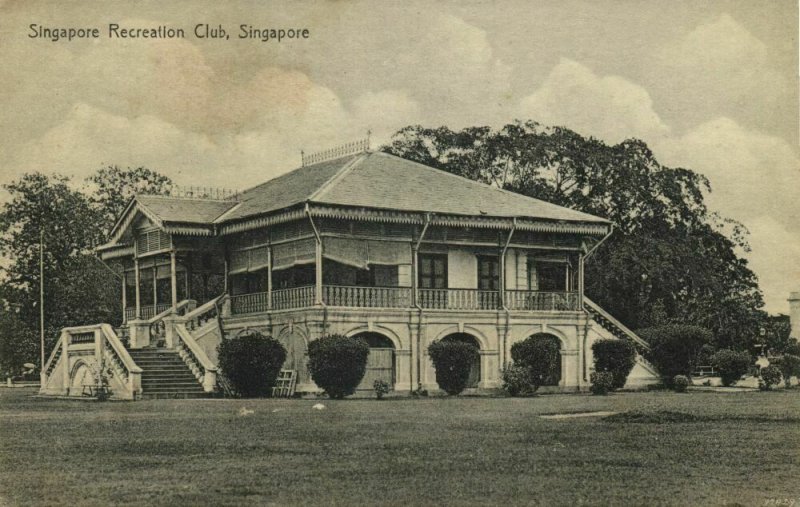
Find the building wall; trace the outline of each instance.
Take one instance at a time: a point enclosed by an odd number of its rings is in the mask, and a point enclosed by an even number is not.
[[[513,344],[537,333],[546,333],[556,336],[562,344],[562,379],[560,388],[564,390],[577,390],[588,388],[588,372],[585,368],[582,345],[588,318],[580,312],[549,313],[540,312],[471,311],[467,312],[370,309],[314,309],[274,312],[268,316],[260,315],[227,318],[223,327],[229,338],[252,328],[277,338],[286,346],[291,343],[301,349],[311,341],[329,333],[352,335],[367,331],[380,333],[391,339],[395,349],[396,391],[411,391],[419,386],[430,391],[439,390],[435,378],[435,370],[426,352],[430,343],[454,333],[466,333],[474,336],[480,344],[481,366],[481,380],[478,387],[488,389],[499,388],[501,383],[500,374],[502,365],[510,360],[510,349]],[[302,350],[295,350],[293,368],[298,370],[298,392],[316,392],[320,389],[311,381],[307,368],[307,358]]]
[[[800,340],[800,292],[792,292],[789,297],[790,309],[790,315],[791,331],[790,336],[799,340]]]

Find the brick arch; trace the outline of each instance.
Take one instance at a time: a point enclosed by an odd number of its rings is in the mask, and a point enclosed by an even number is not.
[[[467,334],[473,336],[479,344],[479,350],[490,350],[494,348],[490,346],[489,339],[482,332],[475,328],[470,326],[464,326],[462,330],[457,326],[453,325],[446,328],[439,333],[437,335],[432,341],[440,340],[450,335],[457,334]]]
[[[560,350],[563,351],[570,349],[570,338],[564,332],[552,327],[548,327],[543,331],[540,325],[526,330],[518,335],[519,338],[514,342],[521,341],[536,335],[550,335],[559,339],[560,345]]]
[[[92,364],[84,359],[78,359],[72,367],[70,371],[69,378],[68,392],[70,395],[81,396],[83,389],[83,384],[87,383],[86,375],[90,375],[89,383],[94,383],[92,368]],[[78,378],[79,372],[82,372],[80,380]]]
[[[402,350],[402,343],[398,335],[390,329],[383,326],[373,326],[371,329],[366,326],[360,326],[345,333],[346,336],[351,337],[363,333],[374,333],[382,335],[389,339],[392,343],[395,350]]]

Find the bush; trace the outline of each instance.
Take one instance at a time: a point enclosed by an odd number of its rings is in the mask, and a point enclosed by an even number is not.
[[[270,337],[266,337],[258,332],[254,332],[246,335],[224,340],[218,345],[218,363],[233,392],[241,397],[249,397],[270,396],[286,357],[286,350],[278,341]]]
[[[308,365],[311,376],[315,383],[330,397],[336,399],[341,399],[354,393],[356,388],[361,381],[366,371],[367,358],[369,354],[369,347],[363,339],[354,337],[348,337],[341,335],[327,335],[311,342],[308,348],[309,360]]]
[[[512,363],[502,369],[502,389],[511,396],[524,396],[532,393],[532,387],[529,380],[529,373],[527,368]]]
[[[671,384],[675,392],[682,393],[686,392],[688,387],[691,382],[688,376],[682,375],[676,375],[672,380]]]
[[[786,389],[791,387],[791,377],[796,376],[800,377],[800,356],[784,353],[783,356],[773,361],[773,363],[781,372]]]
[[[723,386],[733,386],[748,370],[753,361],[751,356],[748,352],[744,351],[739,352],[727,349],[723,349],[716,352],[711,358],[711,363],[719,372]]]
[[[442,389],[450,395],[456,395],[460,393],[466,388],[472,365],[479,356],[479,351],[474,345],[457,341],[433,341],[428,348],[428,354],[434,364],[437,384]]]
[[[662,382],[668,387],[672,387],[672,381],[677,374],[689,377],[695,368],[698,355],[703,346],[711,341],[712,335],[710,331],[701,327],[690,325],[668,325],[639,330],[637,333],[650,344],[651,349],[644,356],[654,365],[662,377]]]
[[[527,370],[527,382],[531,392],[535,392],[540,386],[557,384],[558,380],[557,376],[560,368],[560,345],[558,339],[554,337],[534,335],[511,346],[511,354],[514,364]]]
[[[388,382],[382,379],[376,379],[373,383],[373,388],[376,394],[377,399],[382,399],[384,395],[390,391]]]
[[[615,382],[614,374],[608,371],[595,371],[590,374],[591,385],[590,389],[593,395],[605,395],[614,388]]]
[[[759,389],[765,391],[771,390],[773,385],[780,383],[782,377],[780,369],[774,365],[770,365],[761,369],[759,384]]]
[[[628,376],[635,365],[636,355],[636,350],[633,344],[629,340],[611,339],[604,339],[593,342],[592,349],[594,358],[595,372],[608,372],[612,374],[613,380],[611,389],[619,389],[624,387]]]

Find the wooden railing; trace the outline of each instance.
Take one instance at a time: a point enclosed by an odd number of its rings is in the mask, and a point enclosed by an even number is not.
[[[232,296],[230,298],[231,313],[237,315],[264,312],[269,310],[267,293],[251,293],[253,294],[248,294]]]
[[[153,305],[142,305],[140,308],[140,318],[145,320],[150,319],[159,314],[160,314],[172,308],[170,303],[165,303],[163,304],[159,304],[154,307]],[[126,318],[130,320],[135,318],[135,307],[126,308]]]
[[[327,306],[369,308],[412,308],[412,289],[408,287],[368,287],[324,285],[323,290],[323,301]],[[276,310],[303,308],[315,306],[315,291],[313,286],[293,288],[272,291],[270,307],[268,293],[264,292],[233,296],[230,297],[231,313],[235,315],[258,313]],[[421,307],[427,309],[466,310],[494,310],[501,309],[503,305],[498,291],[485,291],[473,289],[420,289],[418,301]],[[505,292],[505,306],[511,310],[544,311],[552,312],[578,311],[580,299],[577,292],[524,291],[510,290]]]
[[[344,286],[323,286],[323,299],[326,305],[333,306],[375,308],[407,308],[411,306],[411,289],[403,287],[366,287]]]
[[[580,311],[579,305],[580,301],[578,292],[525,291],[521,290],[507,290],[505,293],[505,306],[510,310],[549,311]]]
[[[468,310],[494,310],[500,307],[499,291],[483,291],[472,289],[419,289],[419,303],[422,308],[433,309]]]
[[[272,309],[280,310],[283,309],[302,308],[314,306],[315,302],[315,286],[307,286],[305,287],[300,287],[276,290],[272,292]]]

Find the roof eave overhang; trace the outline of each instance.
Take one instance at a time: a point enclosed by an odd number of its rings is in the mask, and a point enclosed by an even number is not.
[[[435,214],[423,211],[409,211],[325,205],[317,203],[309,203],[309,212],[316,217],[349,220],[376,221],[420,225],[424,223],[426,213],[431,216],[430,225],[461,227],[473,227],[508,230],[516,220],[516,230],[551,233],[559,233],[604,236],[611,228],[611,221],[586,221],[558,220],[530,217],[510,217],[443,214]],[[304,207],[295,207],[220,225],[219,230],[220,235],[228,235],[304,218]]]

